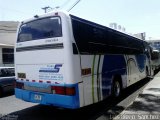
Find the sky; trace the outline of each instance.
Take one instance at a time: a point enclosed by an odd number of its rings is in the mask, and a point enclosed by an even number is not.
[[[160,39],[160,0],[80,0],[80,1],[74,8],[70,10],[71,15],[72,14],[91,21],[98,23],[102,25],[109,26],[110,23],[116,23],[120,25],[126,29],[126,32],[131,33],[133,34],[138,33],[146,32],[146,39]],[[44,14],[44,10],[40,9],[47,6],[54,8],[58,6],[63,10],[67,10],[71,8],[77,0],[24,0],[26,1],[18,0],[0,0],[0,21],[21,21],[32,17],[35,15],[39,15]]]

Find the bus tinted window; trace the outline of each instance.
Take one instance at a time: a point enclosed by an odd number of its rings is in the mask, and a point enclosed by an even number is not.
[[[18,38],[18,42],[22,42],[26,41],[42,39],[47,38],[57,37],[61,37],[62,36],[62,32],[61,21],[59,17],[50,17],[46,18],[40,19],[34,21],[23,24],[22,25],[20,28]]]
[[[80,53],[83,54],[107,54],[105,53],[112,54],[127,54],[131,55],[138,54],[142,54],[144,50],[143,43],[144,42],[136,38],[123,33],[121,33],[112,29],[87,21],[81,19],[73,16],[71,16],[72,21],[73,33],[76,43]],[[74,54],[77,54],[77,50],[75,48],[77,47],[73,47],[74,50],[73,51]]]

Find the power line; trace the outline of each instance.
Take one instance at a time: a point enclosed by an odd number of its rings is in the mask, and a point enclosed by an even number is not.
[[[0,27],[7,28],[14,28],[18,26],[19,25],[15,26],[17,25],[13,26],[1,26],[0,24]]]
[[[55,9],[62,8],[68,4],[71,0],[65,0],[67,1],[62,4],[63,5],[57,6],[53,8],[49,6],[47,6],[40,9],[43,9],[46,14],[48,10],[51,9],[51,10]],[[68,12],[76,6],[81,0],[78,0],[67,10]]]
[[[18,26],[18,24],[14,24],[16,25],[9,25],[11,26],[4,25],[0,25],[0,27],[9,28],[13,28]]]
[[[0,29],[0,30],[5,31],[16,31],[17,29],[12,30],[4,29]]]
[[[67,10],[68,12],[74,8],[81,0],[78,0],[71,6],[72,7]]]
[[[2,31],[9,32],[13,32],[17,31],[17,27],[10,27],[6,28],[8,27],[5,28],[1,27],[0,29],[1,33]]]

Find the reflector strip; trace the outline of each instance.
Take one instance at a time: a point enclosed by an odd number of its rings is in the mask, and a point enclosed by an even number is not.
[[[43,81],[41,80],[38,81],[41,83],[43,83]]]
[[[47,81],[47,83],[51,83],[51,81]]]

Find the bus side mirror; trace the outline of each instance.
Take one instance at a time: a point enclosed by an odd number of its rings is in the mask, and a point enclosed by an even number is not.
[[[159,59],[160,55],[160,52],[157,50],[153,50],[151,54],[151,60],[154,60]]]

